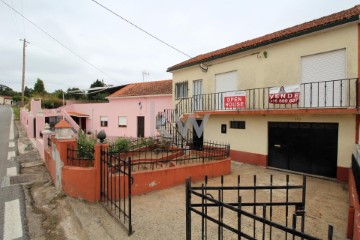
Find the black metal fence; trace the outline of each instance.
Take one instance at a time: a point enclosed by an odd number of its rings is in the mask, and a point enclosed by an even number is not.
[[[247,89],[225,92],[201,94],[188,98],[182,98],[175,107],[180,117],[183,114],[203,111],[232,110],[262,110],[285,109],[318,108],[342,108],[357,107],[357,94],[358,78],[352,78],[350,79],[343,79],[299,84],[300,87],[299,92],[300,93],[298,101],[292,104],[277,104],[269,102],[271,87]],[[234,96],[238,96],[240,95],[245,96],[246,101],[242,104],[234,104],[231,106],[225,104],[225,97]]]
[[[359,197],[360,195],[360,166],[358,161],[354,156],[353,154],[352,156],[352,170],[355,182],[358,195]],[[359,198],[359,202],[360,204],[360,200]]]
[[[101,147],[101,161],[100,166],[101,176],[100,191],[101,201],[109,212],[120,221],[127,230],[130,236],[133,232],[132,226],[131,201],[131,186],[132,182],[131,169],[131,158],[124,158],[121,156],[121,152],[117,151],[113,148],[109,148]]]
[[[249,186],[242,186],[240,176],[238,176],[237,184],[234,186],[224,185],[224,180],[222,176],[221,181],[221,186],[208,186],[206,177],[205,183],[200,186],[192,186],[190,178],[186,182],[186,239],[189,240],[193,238],[200,239],[205,239],[217,237],[216,239],[293,239],[297,238],[305,239],[320,239],[304,233],[305,223],[306,176],[304,176],[301,184],[290,184],[289,176],[286,176],[285,184],[276,185],[272,175],[269,185],[259,184],[255,175],[253,179],[253,185]],[[328,235],[328,239],[332,239],[333,228],[329,225]],[[195,224],[199,232],[193,232],[192,229]],[[192,213],[195,215],[194,219]]]
[[[164,111],[157,114],[156,120],[157,124],[156,126],[158,131],[162,136],[164,138],[176,145],[182,147],[190,145],[192,142],[193,137],[193,133],[191,128],[188,128],[184,134],[184,132],[180,132],[177,125],[178,124],[180,120],[176,112],[172,109],[164,109]]]
[[[226,144],[221,144],[213,142],[204,142],[202,150],[193,150],[190,145],[183,148],[175,146],[168,139],[164,138],[154,139],[155,138],[145,139],[139,139],[128,140],[127,144],[125,139],[118,144],[114,143],[110,145],[109,150],[111,152],[119,152],[122,158],[127,158],[131,157],[131,169],[134,171],[145,171],[190,164],[205,163],[224,159],[228,157],[230,153],[230,145]]]
[[[94,147],[92,146],[82,146],[78,145],[77,147],[69,147],[67,150],[67,164],[72,166],[87,167],[93,167],[94,165]]]

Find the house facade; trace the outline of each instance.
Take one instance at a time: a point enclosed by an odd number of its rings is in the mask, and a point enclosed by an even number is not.
[[[13,102],[12,97],[8,96],[0,96],[0,105],[12,105]]]
[[[156,135],[156,113],[172,107],[172,80],[163,80],[159,81],[145,82],[129,84],[107,97],[109,103],[73,104],[67,106],[62,109],[62,113],[67,116],[70,122],[74,121],[78,126],[86,132],[95,133],[104,130],[108,136],[148,137]]]
[[[348,176],[348,171],[351,166],[351,157],[359,137],[359,119],[358,114],[359,94],[358,79],[359,75],[360,29],[359,21],[360,5],[350,9],[221,49],[198,56],[168,68],[173,75],[173,108],[180,119],[194,114],[199,123],[206,118],[203,138],[230,143],[232,160],[334,178],[345,182]]]

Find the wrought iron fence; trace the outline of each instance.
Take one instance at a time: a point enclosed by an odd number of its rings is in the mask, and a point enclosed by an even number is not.
[[[246,89],[226,92],[203,94],[196,95],[189,98],[182,98],[177,104],[175,109],[180,117],[182,114],[205,111],[217,111],[236,110],[240,111],[245,110],[264,110],[285,109],[318,108],[342,108],[357,107],[357,100],[358,78],[351,78],[349,79],[343,79],[299,84],[299,99],[294,104],[276,104],[269,101],[272,87]],[[245,96],[246,101],[242,104],[227,105],[225,101],[225,97],[235,97],[239,95]]]
[[[259,184],[255,175],[253,179],[253,185],[247,186],[242,186],[240,176],[238,176],[237,184],[232,186],[224,184],[224,178],[221,176],[221,186],[209,186],[206,178],[205,183],[200,186],[191,186],[191,179],[186,180],[186,239],[189,240],[195,235],[197,240],[201,235],[201,239],[207,239],[208,237],[217,235],[217,239],[295,239],[295,237],[303,239],[320,239],[304,233],[305,225],[306,178],[304,175],[302,184],[290,184],[289,177],[287,174],[285,184],[276,185],[272,175],[269,185]],[[202,225],[196,229],[201,229],[199,234],[192,232],[192,228],[193,224]],[[333,230],[332,226],[329,226],[328,235],[328,239],[332,239]],[[195,219],[191,214],[195,214]]]
[[[187,133],[181,132],[178,130],[177,125],[179,120],[178,116],[173,109],[166,109],[162,112],[158,112],[156,119],[157,124],[156,126],[158,131],[164,139],[165,138],[177,146],[184,147],[190,145],[193,139],[193,131],[189,127],[186,132]]]
[[[67,150],[67,164],[72,166],[87,167],[93,167],[94,165],[94,147],[92,146],[85,146],[77,145],[77,147],[69,147]]]
[[[133,233],[132,222],[131,191],[132,179],[131,166],[130,168],[131,162],[129,158],[123,158],[121,152],[117,151],[113,148],[107,148],[101,147],[101,157],[100,170],[101,174],[100,193],[102,203],[103,203],[108,211],[121,222],[128,231],[129,236]]]
[[[157,139],[153,138],[144,139],[143,137],[138,139],[126,140],[127,139],[113,143],[109,145],[109,152],[112,153],[120,152],[122,158],[131,158],[131,167],[133,171],[142,171],[153,170],[161,168],[172,167],[180,165],[202,163],[225,159],[230,155],[230,145],[226,144],[221,144],[213,142],[204,142],[202,150],[193,150],[190,145],[183,148],[173,145],[172,142],[165,138],[161,138]]]

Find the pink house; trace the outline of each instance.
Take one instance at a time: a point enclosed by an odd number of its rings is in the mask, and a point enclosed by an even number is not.
[[[111,95],[107,97],[110,103],[98,103],[74,104],[63,107],[62,112],[65,117],[73,126],[76,124],[82,129],[87,132],[95,133],[103,129],[108,136],[148,137],[156,135],[156,116],[158,112],[172,108],[172,80],[160,80],[162,81],[145,82],[129,84]]]

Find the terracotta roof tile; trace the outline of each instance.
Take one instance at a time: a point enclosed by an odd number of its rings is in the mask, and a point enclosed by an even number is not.
[[[72,126],[65,120],[63,119],[59,121],[55,126],[55,128],[72,128]]]
[[[77,112],[69,112],[67,113],[71,116],[80,117],[89,117],[89,115]]]
[[[107,97],[110,98],[119,97],[138,96],[151,95],[155,95],[172,94],[172,80],[160,80],[162,81],[143,82],[130,84],[121,89],[109,96]]]
[[[223,57],[269,44],[305,34],[345,23],[359,20],[360,10],[360,5],[356,5],[355,7],[336,13],[314,20],[288,28],[250,40],[246,41],[224,48],[204,54],[195,57],[170,67],[166,70],[169,72],[186,67],[202,63],[211,60]]]

